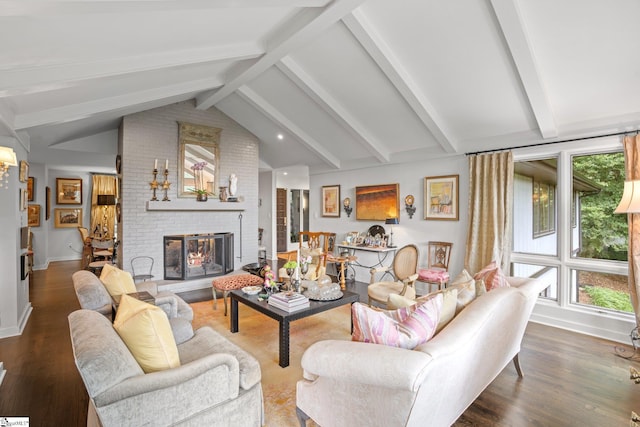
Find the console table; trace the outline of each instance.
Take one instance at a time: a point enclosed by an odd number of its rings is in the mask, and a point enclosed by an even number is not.
[[[351,268],[355,277],[355,271],[353,267],[360,267],[369,270],[378,267],[383,267],[389,258],[389,266],[393,260],[397,248],[385,247],[365,246],[351,245],[337,244],[338,252],[339,254],[344,250],[348,251],[349,255],[357,259],[347,263],[346,268]],[[377,254],[373,262],[365,264],[366,260],[361,256],[356,258],[355,254],[359,251]],[[388,270],[385,274],[392,274]]]

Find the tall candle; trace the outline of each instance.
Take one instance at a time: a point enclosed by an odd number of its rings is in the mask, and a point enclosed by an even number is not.
[[[168,159],[166,159],[165,166],[165,170],[168,169]]]
[[[158,169],[157,168],[158,161],[156,157],[154,164],[154,169]]]

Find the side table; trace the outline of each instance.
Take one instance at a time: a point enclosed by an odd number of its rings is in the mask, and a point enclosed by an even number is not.
[[[335,256],[331,254],[327,256],[327,262],[335,263],[340,264],[339,271],[339,280],[341,289],[344,290],[346,289],[346,282],[345,278],[346,274],[345,269],[345,264],[356,261],[357,259],[356,255],[340,256]]]

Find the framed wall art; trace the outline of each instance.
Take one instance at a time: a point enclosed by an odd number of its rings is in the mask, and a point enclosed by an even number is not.
[[[459,217],[458,202],[459,204],[458,189],[458,185],[459,175],[451,175],[447,176],[424,177],[424,205],[425,219],[430,220],[453,220],[457,221]]]
[[[82,205],[82,179],[76,178],[56,178],[56,200],[57,204],[75,204]]]
[[[356,187],[356,220],[376,220],[383,221],[389,218],[399,218],[400,207],[399,206],[399,184],[385,184],[381,185],[361,186]]]
[[[19,192],[19,209],[22,211],[26,210],[28,205],[27,198],[27,190],[20,187]]]
[[[19,181],[22,182],[27,182],[29,170],[29,165],[27,161],[21,160],[20,162],[19,177]]]
[[[56,208],[54,211],[54,219],[56,228],[76,228],[82,226],[82,208]]]
[[[340,185],[333,185],[329,186],[322,186],[322,217],[340,217]]]
[[[40,227],[40,221],[41,205],[37,204],[29,204],[28,207],[28,226],[33,227]]]
[[[28,177],[27,184],[27,193],[28,201],[34,201],[35,197],[35,178],[33,177]]]
[[[49,220],[50,219],[51,207],[51,189],[48,185],[45,190],[45,220]]]

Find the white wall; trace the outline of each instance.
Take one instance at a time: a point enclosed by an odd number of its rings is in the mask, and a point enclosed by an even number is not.
[[[421,253],[420,265],[426,265],[427,241],[432,240],[453,242],[450,270],[454,276],[463,269],[464,263],[468,213],[466,209],[468,202],[468,162],[466,156],[455,156],[444,161],[440,160],[383,166],[376,168],[316,175],[310,176],[310,231],[328,231],[337,233],[337,241],[341,242],[348,231],[366,232],[369,227],[375,224],[382,225],[389,234],[389,227],[382,221],[356,221],[356,208],[348,218],[343,209],[339,218],[321,217],[321,188],[325,185],[340,185],[341,201],[348,196],[355,205],[355,186],[385,184],[399,183],[400,224],[393,228],[394,233],[393,237],[395,245],[399,247],[412,243],[417,245]],[[424,220],[424,177],[440,175],[459,175],[459,221]],[[417,209],[411,220],[405,209],[404,199],[407,194],[414,194]],[[370,276],[366,269],[358,268],[356,279],[368,283]],[[369,255],[358,252],[359,256],[365,257]]]
[[[20,189],[26,191],[26,183],[19,182],[19,166],[9,168],[9,187],[0,189],[0,217],[2,221],[2,227],[0,227],[0,270],[2,274],[0,281],[0,338],[16,335],[21,333],[28,319],[32,308],[29,299],[29,275],[25,280],[21,280],[20,271],[21,254],[25,252],[21,247],[20,228],[27,225],[27,210],[21,211],[19,205],[20,195]],[[16,139],[9,137],[0,137],[0,145],[13,148],[16,154],[18,162],[27,159],[27,150]]]

